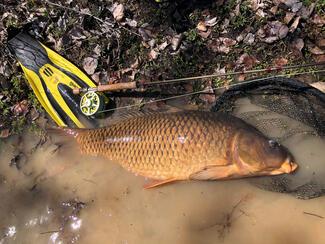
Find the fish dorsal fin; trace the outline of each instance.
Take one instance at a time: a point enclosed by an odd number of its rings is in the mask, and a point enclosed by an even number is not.
[[[111,126],[122,122],[123,121],[138,117],[154,115],[159,114],[172,113],[182,111],[179,109],[171,106],[167,106],[159,110],[155,110],[147,109],[137,110],[117,111],[107,119],[100,125],[104,126]]]

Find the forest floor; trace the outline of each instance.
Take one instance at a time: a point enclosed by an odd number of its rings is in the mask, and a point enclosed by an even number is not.
[[[96,0],[64,1],[28,0],[17,1],[5,0],[0,6],[0,53],[0,137],[4,138],[22,131],[27,123],[32,130],[40,126],[35,122],[44,113],[35,96],[26,81],[21,69],[7,47],[7,42],[17,30],[23,29],[85,70],[94,81],[102,83],[112,83],[130,81],[152,81],[229,72],[325,61],[325,1],[297,0],[201,0],[156,1],[152,0],[108,1]],[[165,87],[164,92],[188,92],[211,88],[248,79],[255,75],[240,75],[231,77],[207,79],[202,82]],[[199,95],[188,98],[188,102],[198,104],[212,104],[215,100],[214,95]],[[316,82],[324,79],[316,73],[298,77],[309,83]],[[127,99],[128,104],[135,104],[146,98]],[[158,87],[154,89],[159,92],[162,88]],[[302,68],[298,72],[306,70]]]

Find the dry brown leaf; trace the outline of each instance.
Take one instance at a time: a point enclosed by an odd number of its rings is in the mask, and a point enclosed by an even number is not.
[[[29,109],[28,102],[27,100],[22,100],[24,101],[19,102],[12,107],[12,109],[13,113],[17,116],[20,115],[24,115],[28,113]]]
[[[296,30],[299,24],[300,18],[302,17],[299,16],[297,17],[296,17],[294,21],[290,27],[289,31],[292,33]]]
[[[316,42],[317,46],[321,48],[325,48],[325,38],[321,39],[316,40]]]
[[[285,24],[289,24],[294,17],[295,15],[295,13],[287,12],[284,18],[284,22]]]
[[[174,36],[173,37],[171,41],[171,45],[173,50],[176,51],[179,47],[183,38],[183,34],[178,34]]]
[[[211,85],[209,85],[204,88],[205,93],[212,93],[210,94],[204,94],[204,93],[199,96],[200,99],[209,104],[211,104],[215,102],[216,98],[215,93],[214,95],[214,91]]]
[[[276,58],[273,62],[274,66],[283,66],[287,64],[288,62],[289,61],[285,58],[281,57],[280,58]]]
[[[258,30],[257,34],[261,39],[263,41],[267,43],[272,43],[276,41],[284,38],[287,36],[289,29],[287,26],[279,21],[274,21],[267,23],[267,24]]]
[[[206,25],[204,21],[200,21],[197,25],[197,27],[196,25],[197,30],[204,32],[208,31],[207,30],[207,29]]]
[[[150,60],[154,60],[158,58],[159,54],[159,52],[154,49],[152,49],[149,54],[149,56]]]
[[[301,2],[298,0],[281,0],[282,4],[283,3],[288,7],[289,7],[292,12],[294,12],[294,13],[299,11],[303,5],[302,2]]]
[[[300,52],[302,51],[300,50],[302,50],[304,46],[304,42],[303,39],[299,38],[298,38],[294,40],[291,44],[292,47]]]
[[[115,20],[119,22],[120,21],[123,19],[124,15],[124,6],[123,4],[119,4],[113,9],[113,13],[112,13]]]
[[[325,54],[321,54],[323,55],[314,55],[313,58],[314,59],[316,63],[324,63],[325,61]]]
[[[236,64],[244,67],[244,69],[252,69],[255,65],[259,63],[259,61],[253,56],[249,55],[246,53],[244,53],[244,54],[240,56],[236,62]]]
[[[98,65],[98,60],[96,58],[92,57],[86,57],[83,61],[83,68],[87,73],[87,74],[91,75],[94,74],[95,71]]]
[[[278,11],[278,5],[273,6],[270,10],[270,11],[274,16]]]
[[[310,47],[309,50],[312,54],[318,55],[325,54],[325,51],[316,46],[312,47]]]
[[[163,50],[170,44],[166,41],[164,42],[158,46],[158,50],[162,51]]]
[[[229,53],[232,46],[236,45],[237,41],[233,39],[225,37],[219,37],[211,42],[209,46],[213,51],[227,54]]]
[[[325,24],[325,16],[320,16],[317,14],[315,14],[311,21],[313,23],[321,27]]]
[[[8,129],[4,129],[0,131],[0,138],[7,138],[10,134],[10,130]]]
[[[206,32],[200,31],[198,32],[198,36],[199,35],[203,38],[205,39],[208,38],[212,31],[210,30],[212,29],[208,29]]]
[[[215,26],[217,23],[217,17],[216,17],[209,19],[205,20],[205,22],[204,22],[206,26],[211,27]]]
[[[255,35],[252,33],[248,33],[244,39],[243,42],[248,45],[252,45],[254,43],[255,39]]]

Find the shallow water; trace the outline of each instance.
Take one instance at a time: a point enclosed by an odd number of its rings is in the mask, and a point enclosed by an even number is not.
[[[37,148],[33,154],[29,152],[38,143],[38,136],[27,134],[22,138],[11,138],[1,143],[0,172],[0,243],[187,243],[250,243],[325,243],[323,232],[325,225],[325,197],[308,200],[299,200],[290,195],[271,192],[257,188],[246,180],[238,180],[211,182],[188,182],[176,183],[148,190],[142,188],[145,180],[124,170],[118,165],[103,158],[81,156],[70,142],[59,148],[49,141]],[[283,142],[292,152],[301,166],[311,161],[316,162],[317,168],[323,172],[322,163],[325,157],[324,141],[311,136],[298,135]],[[309,177],[305,170],[292,175],[298,184],[303,177]],[[9,166],[12,158],[20,152],[27,157],[17,161],[15,165]]]

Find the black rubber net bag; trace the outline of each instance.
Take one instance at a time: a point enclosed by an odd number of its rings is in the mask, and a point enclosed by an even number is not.
[[[267,78],[267,79],[248,82],[232,87],[220,95],[212,109],[214,111],[229,113],[241,118],[258,129],[269,137],[276,140],[286,146],[291,152],[299,165],[299,169],[295,173],[276,176],[259,177],[248,179],[247,180],[261,188],[272,191],[292,194],[301,199],[309,199],[321,196],[325,194],[325,93],[309,85],[294,79],[284,78]]]

